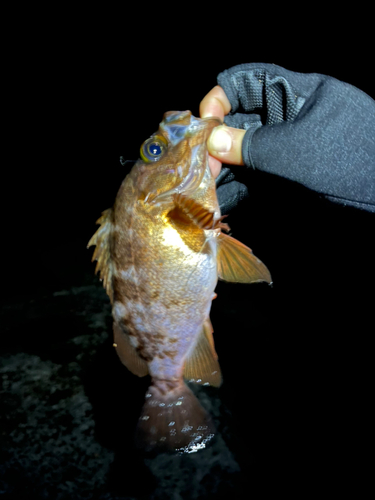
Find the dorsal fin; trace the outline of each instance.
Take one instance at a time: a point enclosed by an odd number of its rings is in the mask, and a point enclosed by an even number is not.
[[[259,282],[266,282],[271,283],[272,279],[267,267],[253,254],[251,249],[237,240],[222,233],[218,237],[218,250],[217,254],[218,272],[219,279],[230,282],[248,283]]]
[[[92,261],[97,260],[97,264],[95,270],[95,274],[100,271],[100,277],[103,281],[103,285],[112,303],[113,301],[112,274],[112,265],[110,251],[110,241],[113,216],[113,212],[111,208],[102,212],[101,217],[95,222],[100,225],[100,226],[88,243],[87,248],[96,244],[96,247],[92,257]]]
[[[195,347],[186,360],[184,368],[184,376],[186,380],[195,382],[201,384],[206,384],[219,387],[221,383],[221,371],[214,345],[212,324],[209,318],[207,318],[200,333]]]
[[[116,322],[113,322],[114,342],[114,346],[119,357],[122,363],[134,374],[140,377],[142,377],[148,374],[148,369],[147,362],[139,356],[135,348],[131,345],[128,334],[126,334]]]

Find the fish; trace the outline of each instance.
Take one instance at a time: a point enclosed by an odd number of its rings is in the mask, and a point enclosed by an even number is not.
[[[100,226],[88,243],[88,247],[96,246],[92,259],[97,261],[95,273],[99,272],[112,306],[114,345],[121,362],[134,374],[140,377],[149,375],[151,380],[135,431],[136,444],[140,449],[189,453],[205,448],[216,433],[212,419],[189,387],[189,382],[218,388],[223,380],[213,338],[213,329],[210,319],[210,310],[218,279],[237,283],[272,282],[271,276],[266,266],[253,254],[252,250],[228,234],[230,228],[221,214],[216,192],[215,181],[209,169],[207,140],[213,128],[221,124],[218,118],[195,118],[190,111],[170,111],[165,113],[157,131],[142,143],[139,158],[121,184],[112,208],[105,210],[97,221]]]

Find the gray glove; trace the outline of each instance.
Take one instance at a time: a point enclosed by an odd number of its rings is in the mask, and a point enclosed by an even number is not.
[[[248,196],[248,189],[244,184],[235,180],[235,176],[230,168],[223,166],[220,173],[216,179],[216,184],[218,200],[222,215],[227,215],[240,201]]]
[[[355,87],[325,75],[296,73],[272,64],[255,63],[236,66],[218,75],[218,83],[224,90],[233,108],[224,121],[229,126],[247,130],[243,141],[242,152],[244,162],[247,166],[278,175],[300,183],[334,201],[375,212],[375,101]],[[246,195],[246,186],[235,181],[226,168],[223,175],[217,182],[219,199],[223,213],[232,208]]]

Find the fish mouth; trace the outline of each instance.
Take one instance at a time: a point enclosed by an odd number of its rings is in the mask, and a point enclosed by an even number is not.
[[[181,166],[176,165],[176,176],[177,182],[175,186],[167,191],[162,193],[149,193],[144,201],[147,203],[154,203],[174,194],[183,194],[188,197],[200,184],[208,167],[208,161],[207,140],[213,128],[222,124],[221,120],[215,117],[203,118],[197,118],[192,115],[191,111],[170,111],[165,113],[159,127],[160,130],[172,146],[176,146],[183,140],[189,139],[191,153],[190,164],[188,172],[183,175]]]
[[[213,128],[217,126],[222,125],[222,121],[218,117],[197,118],[192,115],[191,111],[187,110],[188,111],[171,111],[164,113],[163,120],[160,124],[160,130],[163,131],[172,145],[177,145],[182,140],[188,138],[194,138],[202,144],[206,142]]]

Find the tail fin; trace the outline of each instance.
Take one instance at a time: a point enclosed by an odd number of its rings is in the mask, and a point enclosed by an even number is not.
[[[210,417],[200,404],[197,398],[182,380],[171,387],[170,381],[154,380],[146,394],[146,398],[138,424],[136,434],[136,444],[147,451],[157,450],[162,451],[176,451],[188,453],[194,452],[205,447],[209,440],[214,436],[215,430]]]

